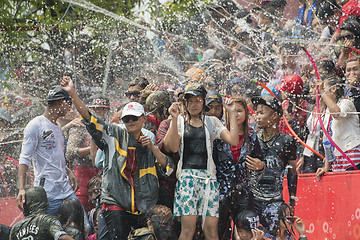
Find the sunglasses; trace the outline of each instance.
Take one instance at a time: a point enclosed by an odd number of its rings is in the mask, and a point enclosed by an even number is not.
[[[131,121],[135,122],[139,120],[139,117],[131,115],[127,115],[129,116],[124,116],[122,119],[123,122],[126,123],[130,122]]]
[[[130,96],[139,97],[140,95],[140,91],[135,91],[133,92],[127,92],[125,93],[126,97],[132,97]]]

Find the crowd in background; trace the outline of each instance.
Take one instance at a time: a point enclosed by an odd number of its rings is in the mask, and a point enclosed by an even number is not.
[[[9,102],[0,107],[1,161],[1,197],[16,196],[25,216],[26,224],[43,226],[47,235],[57,239],[293,239],[307,239],[304,222],[296,214],[296,201],[297,173],[315,173],[319,181],[326,172],[353,170],[360,165],[359,91],[360,77],[360,8],[357,1],[299,1],[299,16],[291,21],[284,21],[285,0],[261,1],[251,10],[240,9],[234,2],[225,0],[208,8],[206,12],[168,33],[153,43],[153,50],[161,53],[164,64],[141,70],[136,78],[128,79],[126,92],[117,96],[91,95],[76,89],[72,80],[66,76],[50,90],[43,105],[31,106],[24,97],[9,100],[21,102],[26,106],[18,110],[11,109]],[[14,225],[10,239],[22,239],[35,231],[28,227],[25,234],[24,226]],[[283,178],[287,175],[289,203],[283,201]],[[43,214],[46,224],[34,223],[28,217]],[[28,115],[27,122],[19,121],[17,112]],[[307,51],[314,57],[314,66],[307,56]],[[27,124],[23,134],[15,130]],[[42,186],[31,188],[29,195],[26,190],[29,185]],[[11,232],[3,225],[1,233]]]

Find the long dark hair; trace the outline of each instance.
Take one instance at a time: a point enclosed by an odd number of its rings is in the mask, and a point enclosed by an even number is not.
[[[83,208],[81,202],[77,199],[66,199],[62,204],[60,208],[59,215],[59,220],[62,225],[64,229],[68,226],[74,224],[84,235],[84,213]]]
[[[279,227],[278,231],[280,228],[280,222],[283,222],[284,226],[288,226],[286,224],[287,219],[286,218],[286,211],[289,210],[290,212],[290,206],[284,202],[279,206],[278,212],[279,220]],[[292,226],[288,229],[287,227],[284,234],[287,236],[294,236],[295,238],[295,233],[293,228]]]
[[[244,109],[245,113],[245,119],[243,125],[244,135],[244,139],[248,146],[249,146],[249,128],[248,124],[249,118],[249,112],[246,101],[244,98],[240,98],[237,97],[233,98],[232,98],[235,104],[238,103],[242,105]],[[228,112],[225,113],[226,119],[226,126],[229,131],[230,131],[230,121]]]

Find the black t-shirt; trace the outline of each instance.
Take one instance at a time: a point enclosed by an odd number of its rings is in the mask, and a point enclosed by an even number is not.
[[[54,217],[46,214],[38,214],[34,215],[30,215],[26,217],[26,218],[15,224],[11,231],[10,236],[10,240],[32,239],[41,240],[48,240],[55,239],[61,236],[66,234],[63,229],[60,222]]]
[[[184,130],[184,146],[183,165],[183,169],[207,169],[207,152],[206,143],[205,130],[203,126],[199,127],[192,127],[189,123],[185,123]]]
[[[273,200],[282,200],[283,182],[285,168],[290,160],[296,160],[296,150],[297,148],[295,139],[292,137],[283,133],[279,132],[274,138],[269,141],[264,141],[262,137],[263,136],[259,136],[259,142],[261,147],[263,151],[264,157],[266,161],[266,169],[263,175],[259,177],[259,176],[255,174],[251,174],[251,190],[253,193],[256,200],[270,201]]]

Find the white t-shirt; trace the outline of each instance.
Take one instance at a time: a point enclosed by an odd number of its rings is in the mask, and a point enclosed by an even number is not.
[[[64,139],[62,131],[60,127],[54,124],[44,116],[42,115],[35,118],[29,122],[24,131],[24,138],[19,163],[29,166],[33,162],[35,178],[34,181],[34,186],[39,186],[41,178],[45,178],[45,183],[44,187],[48,198],[55,199],[65,199],[73,193],[72,187],[71,187],[66,170],[66,162],[64,154]]]

